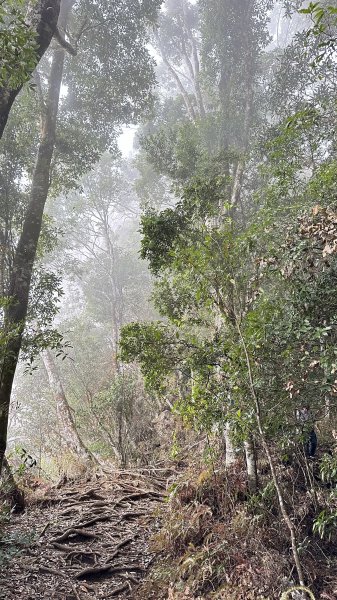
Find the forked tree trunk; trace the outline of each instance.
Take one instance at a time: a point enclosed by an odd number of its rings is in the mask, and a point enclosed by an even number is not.
[[[65,445],[70,451],[78,456],[83,462],[88,463],[93,462],[93,456],[85,446],[78,433],[66,395],[62,383],[59,371],[50,350],[46,350],[40,353],[48,376],[49,383],[56,405],[56,411],[60,427],[60,433]]]
[[[29,201],[21,234],[15,253],[9,288],[10,304],[6,311],[4,333],[6,339],[0,369],[0,475],[7,442],[8,420],[11,392],[20,351],[27,313],[30,286],[36,252],[41,229],[43,213],[50,185],[50,170],[55,142],[56,126],[65,55],[65,50],[59,45],[53,52],[50,71],[48,93],[43,111],[40,141],[33,175]],[[65,29],[69,13],[75,0],[63,0],[59,22],[60,28]]]

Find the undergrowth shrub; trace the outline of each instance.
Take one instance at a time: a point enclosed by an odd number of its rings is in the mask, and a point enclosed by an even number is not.
[[[139,598],[166,600],[278,600],[284,591],[295,584],[288,532],[281,515],[274,485],[270,480],[269,468],[260,465],[259,490],[253,494],[249,493],[244,461],[239,459],[234,468],[224,471],[223,458],[220,453],[218,458],[208,465],[198,456],[189,457],[191,464],[170,488],[168,501],[163,514],[163,526],[152,542],[154,549],[161,557],[148,579],[141,585]],[[315,465],[309,465],[307,472],[302,463],[296,460],[290,465],[277,465],[278,477],[282,484],[285,502],[298,530],[299,551],[307,583],[318,594],[323,589],[332,590],[334,584],[325,581],[324,574],[335,552],[334,545],[337,512],[328,513],[321,510],[333,505],[327,496],[332,490],[317,486],[314,492],[306,487],[308,475],[316,481],[313,475],[320,470],[319,462]]]

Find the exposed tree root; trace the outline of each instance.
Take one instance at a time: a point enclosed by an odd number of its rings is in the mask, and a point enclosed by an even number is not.
[[[20,600],[39,600],[50,597],[60,600],[68,597],[74,600],[87,600],[91,598],[130,598],[133,586],[138,586],[152,559],[147,540],[156,521],[154,510],[164,497],[163,484],[153,477],[135,470],[128,472],[114,472],[111,478],[101,476],[96,486],[96,480],[73,482],[62,481],[58,487],[50,488],[44,498],[39,497],[28,509],[26,515],[15,517],[14,527],[21,535],[23,530],[41,532],[30,548],[25,548],[0,571],[0,590],[6,600],[16,600],[20,593]]]
[[[117,513],[110,513],[106,514],[102,514],[95,517],[85,522],[82,521],[77,524],[77,527],[84,528],[94,525],[95,523],[102,522],[106,521],[111,519],[111,517],[116,516]]]
[[[101,501],[105,500],[105,497],[98,493],[96,489],[91,489],[89,490],[83,494],[77,496],[77,500],[80,501],[92,499]]]
[[[141,490],[141,491],[133,493],[126,495],[121,498],[115,503],[114,507],[118,506],[124,502],[130,502],[144,498],[155,498],[161,501],[163,501],[165,494],[161,492],[159,492],[148,490]]]
[[[141,566],[137,565],[124,565],[112,566],[108,564],[105,564],[100,566],[94,567],[89,567],[83,570],[76,575],[76,579],[84,579],[88,577],[98,576],[103,573],[107,573],[108,572],[112,574],[117,573],[121,573],[127,571],[139,572],[143,572],[145,570]]]
[[[120,516],[121,519],[125,519],[138,518],[144,516],[145,516],[149,513],[145,512],[133,512],[129,511],[131,512],[126,512],[121,515]]]
[[[118,586],[106,597],[109,598],[115,597],[121,593],[130,589],[130,587],[128,583],[125,583]]]
[[[57,537],[52,539],[51,542],[53,543],[55,542],[60,543],[65,540],[72,536],[80,536],[91,539],[97,539],[96,535],[86,531],[84,529],[75,527],[71,528],[66,531],[61,535]]]
[[[101,553],[97,551],[88,551],[80,549],[74,549],[76,550],[71,550],[65,557],[65,561],[70,561],[72,564],[72,560],[76,558],[79,558],[87,556],[89,557],[93,556],[95,563],[97,559],[97,557],[101,557]]]

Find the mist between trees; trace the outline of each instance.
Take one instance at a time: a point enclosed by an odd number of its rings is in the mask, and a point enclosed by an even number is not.
[[[0,164],[0,285],[1,301],[0,458],[6,453],[15,470],[28,452],[38,476],[52,479],[108,464],[121,467],[150,464],[170,453],[164,433],[155,424],[166,409],[197,438],[206,436],[226,474],[243,473],[245,501],[259,511],[271,489],[277,517],[284,526],[289,563],[294,565],[293,582],[314,587],[316,592],[334,594],[336,584],[310,572],[301,544],[317,544],[328,563],[337,525],[336,471],[337,326],[336,85],[336,3],[262,0],[146,0],[37,2],[33,11],[26,1],[0,4],[1,61],[0,66],[0,114],[3,124]],[[125,125],[134,129],[134,151],[126,158],[118,149],[118,139]],[[279,571],[271,593],[279,594],[283,572]],[[20,61],[6,37],[22,52]]]

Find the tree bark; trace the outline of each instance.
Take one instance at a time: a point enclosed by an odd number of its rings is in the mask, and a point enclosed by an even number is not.
[[[60,374],[54,360],[50,350],[46,350],[40,353],[48,376],[49,383],[56,405],[56,410],[59,423],[61,436],[64,441],[67,448],[86,463],[92,462],[93,457],[85,446],[78,433],[66,396],[61,380]]]
[[[32,30],[36,32],[36,42],[37,46],[36,57],[36,61],[30,73],[26,73],[28,77],[31,74],[38,63],[49,46],[57,27],[60,9],[61,0],[39,0],[37,3],[33,2],[32,7],[28,16],[27,21]],[[0,88],[0,140],[7,122],[10,111],[15,100],[23,85],[24,82],[16,88],[11,88],[5,85]]]
[[[11,392],[20,351],[27,312],[30,286],[38,242],[40,234],[44,209],[50,185],[50,170],[55,142],[56,126],[65,55],[65,50],[59,45],[53,52],[50,72],[48,93],[42,117],[42,123],[40,141],[32,181],[29,203],[26,213],[22,231],[15,253],[9,288],[10,303],[5,315],[5,323],[6,345],[4,349],[0,369],[0,475],[7,442],[8,420]],[[66,25],[69,13],[75,0],[63,0],[58,24],[64,29]]]

